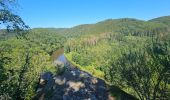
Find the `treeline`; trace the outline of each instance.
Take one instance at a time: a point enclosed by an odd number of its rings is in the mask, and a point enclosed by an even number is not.
[[[110,19],[96,23],[97,24],[87,24],[76,26],[72,28],[60,29],[56,29],[59,33],[68,38],[76,38],[81,37],[87,35],[91,35],[93,34],[98,35],[104,33],[119,33],[125,35],[142,36],[151,36],[156,34],[157,33],[161,33],[159,34],[166,32],[168,27],[166,24],[160,22],[154,21],[146,21],[140,20],[129,18],[124,18],[120,19]]]

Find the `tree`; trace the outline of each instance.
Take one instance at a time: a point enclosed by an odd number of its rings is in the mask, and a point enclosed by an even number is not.
[[[23,66],[21,70],[19,68],[15,69],[15,67],[13,68],[8,69],[7,66],[9,64],[12,62],[11,58],[4,54],[4,53],[9,51],[7,50],[11,48],[7,46],[3,47],[5,48],[1,47],[0,50],[0,74],[1,78],[0,83],[0,91],[1,91],[0,95],[0,99],[10,99],[13,97],[16,99],[20,99],[24,96],[20,96],[26,91],[22,91],[22,89],[20,89],[20,85],[23,84],[24,84],[23,81],[24,74],[26,73],[29,66],[28,66],[30,62],[28,58],[28,55],[26,55],[24,67]],[[13,8],[15,6],[16,0],[0,0],[0,26],[1,24],[2,28],[6,28],[8,32],[18,33],[17,34],[17,35],[22,36],[24,36],[29,27],[25,24],[23,20],[10,9]],[[15,73],[17,73],[18,70],[20,70],[18,78],[19,76],[18,83],[20,84],[15,84],[15,83],[17,79]],[[16,89],[16,95],[12,96],[14,94],[10,91],[13,91],[13,93]],[[28,53],[30,52],[25,51]],[[14,64],[12,67],[15,66]]]
[[[12,31],[14,31],[18,33],[18,35],[23,35],[23,33],[26,33],[22,31],[24,30],[28,30],[29,28],[29,26],[24,23],[24,21],[20,18],[21,17],[17,15],[10,9],[14,8],[15,4],[16,4],[16,0],[0,0],[0,24],[2,28],[5,28],[9,31],[7,32]]]
[[[118,61],[116,64],[120,75],[122,84],[123,83],[125,83],[125,86],[127,86],[131,88],[136,93],[138,98],[141,100],[155,100],[159,98],[160,99],[165,99],[169,98],[170,94],[169,88],[170,84],[170,78],[169,80],[170,74],[170,56],[169,49],[170,47],[166,42],[162,41],[158,41],[160,42],[155,42],[148,46],[142,50],[141,49],[136,51],[132,50],[128,53],[124,54],[123,55]],[[112,79],[114,79],[114,71],[110,71],[112,76]],[[111,70],[114,70],[114,68],[111,68]]]

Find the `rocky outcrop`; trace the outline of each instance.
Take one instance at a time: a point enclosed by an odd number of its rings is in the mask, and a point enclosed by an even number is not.
[[[44,73],[44,75],[41,75],[40,84],[45,86],[39,88],[37,92],[40,92],[41,90],[41,95],[43,95],[43,97],[41,96],[40,95],[41,99],[54,100],[106,100],[108,99],[107,95],[107,90],[105,82],[102,80],[94,77],[88,73],[80,70],[76,68],[70,68],[70,69],[66,71],[61,75],[53,76],[53,78],[51,78],[51,73],[50,76],[48,71],[48,73]],[[50,95],[49,97],[49,93],[50,91]]]
[[[73,65],[67,65],[67,70],[63,71],[65,72],[59,75],[53,76],[50,72],[44,73],[40,76],[40,87],[41,88],[37,89],[37,94],[36,98],[40,100],[115,100],[115,99],[110,93],[110,89],[109,91],[108,86],[105,82],[105,81],[98,78],[94,77],[90,74],[86,72],[82,71],[77,68],[71,67]],[[122,96],[126,98],[127,99],[124,100],[131,100],[135,99],[133,97],[129,97],[124,93]]]
[[[65,100],[98,100],[107,100],[107,92],[106,88],[105,83],[104,81],[91,76],[91,75],[85,72],[81,71],[78,69],[74,68],[69,71],[65,72],[66,73],[61,76],[56,76],[55,79],[56,80],[57,80],[61,79],[61,82],[56,82],[55,86],[56,85],[53,97],[52,96],[52,100],[60,99]],[[59,91],[63,92],[60,94],[57,92]],[[60,84],[63,83],[65,84]],[[59,78],[57,77],[61,77]],[[62,79],[61,78],[62,77]]]

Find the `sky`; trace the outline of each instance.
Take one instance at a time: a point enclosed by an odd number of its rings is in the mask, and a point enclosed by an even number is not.
[[[147,20],[158,17],[170,15],[170,0],[18,0],[19,8],[18,10],[17,8],[17,12],[25,22],[27,24],[32,28],[40,27],[45,28],[45,27],[58,28],[67,28],[82,24],[89,24],[98,22],[104,20],[108,19],[129,18],[135,18],[143,20]]]

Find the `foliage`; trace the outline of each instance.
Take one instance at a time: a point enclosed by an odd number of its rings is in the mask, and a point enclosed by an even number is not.
[[[22,30],[28,30],[29,27],[28,27],[20,17],[21,16],[16,15],[11,9],[13,9],[16,4],[16,0],[0,0],[0,24],[2,27],[5,26],[4,28],[6,27],[8,31],[17,31],[18,33],[18,35],[24,35],[19,32]]]
[[[11,39],[0,43],[1,51],[0,55],[1,63],[1,71],[3,71],[3,73],[1,73],[0,90],[1,95],[7,95],[12,98],[19,99],[24,99],[22,98],[29,99],[33,96],[35,95],[35,86],[41,72],[46,71],[51,71],[55,72],[54,66],[53,66],[51,61],[50,60],[50,56],[45,51],[41,50],[41,48],[37,46],[28,46],[31,44],[27,41],[25,40],[21,40]]]
[[[121,58],[119,58],[116,62],[112,63],[110,74],[114,82],[119,82],[123,81],[125,83],[122,85],[129,87],[133,89],[137,95],[141,100],[155,100],[156,98],[160,98],[165,99],[170,97],[166,97],[169,95],[169,85],[170,67],[169,69],[170,63],[170,56],[169,51],[170,46],[163,42],[157,42],[150,45],[145,48],[138,50],[132,51],[132,50],[128,53],[123,54]],[[113,78],[118,75],[119,76],[119,80],[114,80]],[[115,66],[117,66],[116,68],[116,72],[115,70]]]
[[[30,33],[26,35],[27,39],[23,38],[24,39],[17,39],[16,37],[12,37],[3,41],[0,41],[0,80],[0,96],[4,98],[5,97],[18,100],[19,99],[26,99],[30,100],[35,94],[35,88],[39,79],[40,72],[41,73],[47,71],[53,72],[54,74],[58,73],[52,61],[51,60],[51,53],[59,48],[61,48],[64,40],[63,39],[60,35],[56,34],[49,33],[43,32],[40,33],[39,31],[32,33]],[[53,38],[53,39],[50,38],[54,37]]]
[[[169,65],[169,49],[170,41],[169,27],[167,24],[154,22],[155,21],[142,21],[134,19],[129,19],[125,18],[127,19],[108,20],[94,24],[88,25],[82,25],[68,29],[64,29],[63,31],[68,39],[65,45],[65,54],[69,61],[82,70],[86,71],[98,77],[103,78],[108,82],[113,85],[119,87],[127,92],[132,94],[142,100],[145,99],[151,99],[160,98],[164,99],[168,98],[170,91],[166,91],[169,89],[169,74],[167,74],[169,69],[167,69]],[[155,52],[155,48],[160,49],[160,51]],[[167,53],[163,55],[158,52]],[[160,87],[164,85],[166,87]],[[159,78],[163,75],[164,77]]]

